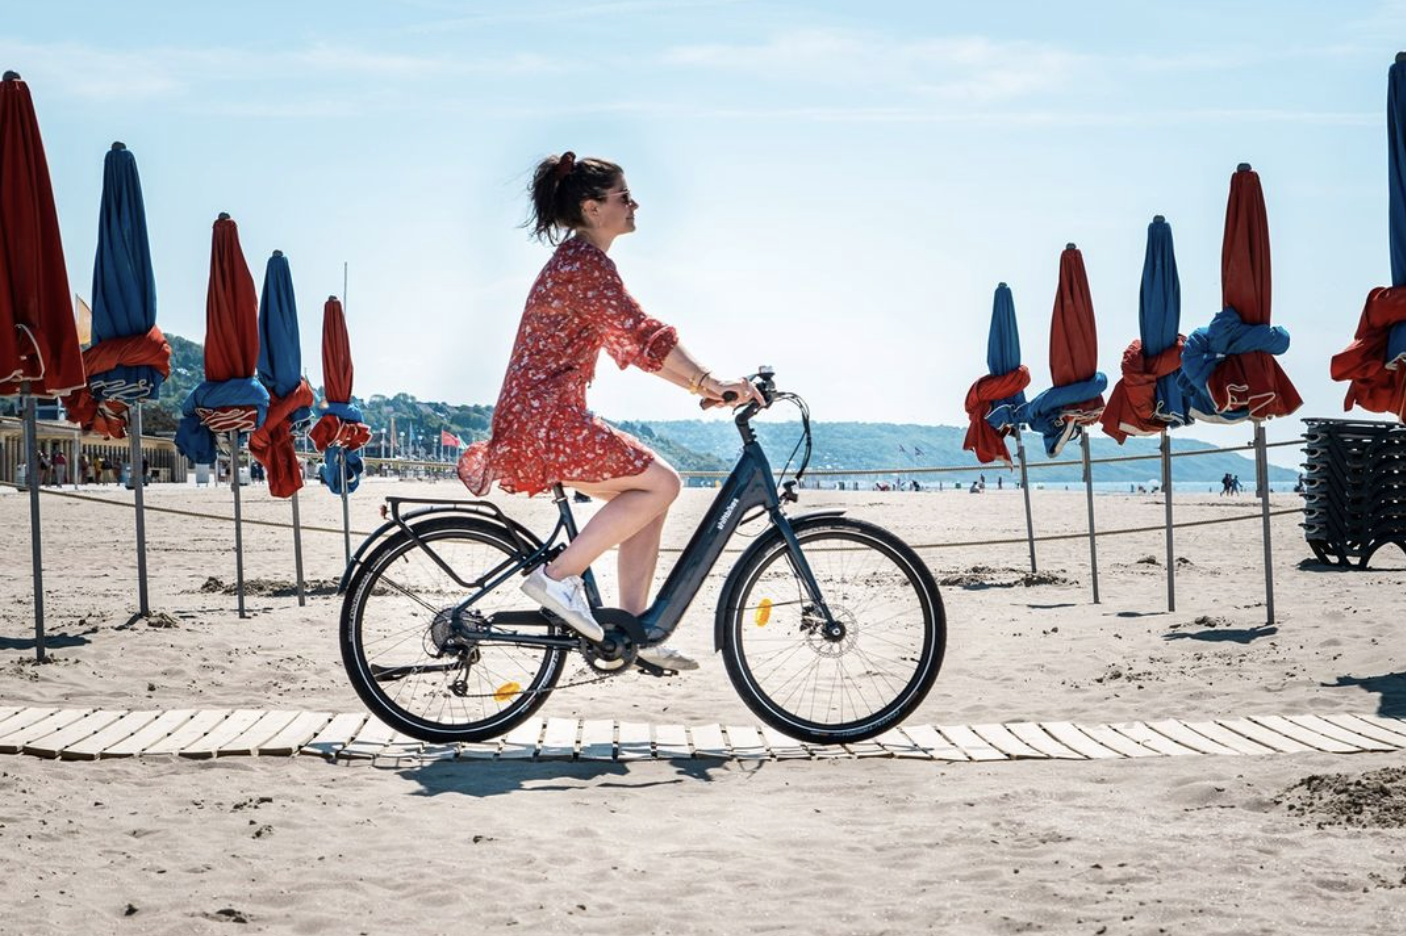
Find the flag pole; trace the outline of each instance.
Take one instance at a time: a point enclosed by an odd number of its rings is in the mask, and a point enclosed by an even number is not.
[[[239,429],[230,431],[230,453],[231,481],[233,494],[236,547],[237,598],[238,616],[242,619],[247,618],[245,607],[242,542],[241,507],[241,496],[239,480]]]
[[[1161,434],[1162,483],[1165,503],[1166,549],[1168,604],[1168,612],[1174,612],[1176,608],[1175,601],[1175,569],[1174,550],[1173,501],[1172,496],[1173,486],[1169,431],[1164,427]]]
[[[142,401],[138,399],[132,403],[129,430],[129,443],[131,466],[130,477],[133,482],[136,530],[139,601],[139,613],[144,618],[150,615],[144,518],[144,495],[145,473],[141,471]]]
[[[1037,572],[1035,544],[1033,533],[1033,524],[1027,467],[1026,453],[1020,428],[1017,424],[1014,429],[1017,446],[1017,453],[1020,466],[1021,487],[1023,495],[1031,569],[1032,574]]]
[[[35,618],[35,640],[36,658],[40,663],[46,659],[43,593],[42,558],[39,498],[39,486],[42,480],[39,470],[39,459],[37,433],[37,404],[29,381],[21,383],[21,392],[25,398],[24,422],[26,455],[26,485],[28,489],[30,504],[32,562]]]
[[[1082,455],[1087,502],[1092,583],[1093,603],[1100,604],[1094,511],[1092,484],[1092,472],[1089,434],[1085,427],[1080,427]]]

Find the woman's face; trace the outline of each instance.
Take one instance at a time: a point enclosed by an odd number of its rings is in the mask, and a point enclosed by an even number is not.
[[[625,179],[622,174],[600,200],[587,200],[584,204],[584,214],[591,229],[597,233],[613,237],[635,231],[635,212],[639,205],[632,198]]]

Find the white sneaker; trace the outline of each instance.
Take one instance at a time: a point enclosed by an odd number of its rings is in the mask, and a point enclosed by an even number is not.
[[[699,668],[698,662],[666,644],[651,647],[641,648],[637,654],[637,658],[660,668],[679,671],[694,670]]]
[[[578,576],[569,576],[561,580],[554,580],[546,575],[545,566],[538,566],[521,585],[521,591],[554,614],[569,626],[590,641],[599,642],[604,638],[604,630],[592,615],[582,579]]]

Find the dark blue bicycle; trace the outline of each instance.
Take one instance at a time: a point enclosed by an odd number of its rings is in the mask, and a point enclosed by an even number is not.
[[[787,515],[812,450],[809,414],[803,399],[775,389],[773,372],[764,369],[752,378],[769,406],[784,399],[800,409],[804,452],[794,477],[779,487],[750,423],[762,407],[750,402],[734,415],[744,445],[738,462],[647,611],[638,617],[603,605],[590,571],[582,577],[605,638],[592,644],[541,609],[524,609],[520,590],[503,585],[555,557],[578,530],[562,486],[553,489],[561,517],[545,542],[490,502],[388,498],[387,522],[361,545],[344,575],[340,641],[346,671],[362,700],[387,725],[427,742],[475,741],[497,737],[533,714],[557,688],[569,653],[581,653],[598,681],[636,668],[658,676],[664,672],[637,658],[638,648],[667,641],[739,524],[765,515],[770,525],[747,546],[727,577],[716,612],[714,643],[741,698],[760,719],[787,736],[821,745],[872,738],[899,723],[922,702],[939,672],[945,649],[945,611],[932,573],[910,547],[889,531],[833,510]]]

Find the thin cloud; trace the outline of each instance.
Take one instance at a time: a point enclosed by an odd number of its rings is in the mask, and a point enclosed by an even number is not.
[[[814,85],[857,88],[884,86],[900,88],[935,99],[981,103],[1052,91],[1065,84],[1086,61],[1086,56],[1050,46],[1027,42],[1000,42],[979,36],[942,37],[903,41],[875,33],[844,30],[803,30],[781,34],[764,42],[744,44],[693,44],[665,50],[658,58],[665,65],[756,75],[774,82],[801,82]]]
[[[0,40],[0,56],[33,83],[56,95],[101,103],[112,101],[139,101],[203,93],[212,85],[243,83],[253,79],[363,78],[385,82],[409,82],[467,75],[518,76],[559,72],[565,67],[544,55],[526,52],[490,57],[419,56],[370,51],[356,46],[316,43],[305,47],[270,52],[244,49],[187,47],[156,47],[128,50],[114,50],[76,42],[38,44]]]
[[[478,26],[508,24],[541,23],[655,13],[667,13],[738,5],[752,2],[752,0],[616,0],[616,2],[556,6],[536,9],[521,9],[510,12],[474,14],[433,20],[394,30],[395,34],[418,34],[439,33]]]

